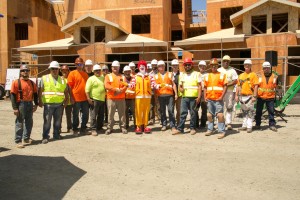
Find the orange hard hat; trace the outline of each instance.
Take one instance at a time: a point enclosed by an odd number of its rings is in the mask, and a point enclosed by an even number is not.
[[[216,58],[212,58],[210,61],[210,65],[218,65],[219,64],[217,59]]]
[[[184,65],[189,64],[193,64],[193,62],[191,58],[185,58],[183,64]]]

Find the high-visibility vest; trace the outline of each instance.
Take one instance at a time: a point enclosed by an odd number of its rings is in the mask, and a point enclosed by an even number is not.
[[[258,91],[258,97],[264,99],[268,99],[275,98],[275,92],[277,77],[277,75],[272,74],[269,79],[267,84],[266,79],[266,78],[263,74],[258,80],[259,84]]]
[[[120,89],[124,87],[121,83],[125,81],[125,76],[121,75],[116,76],[115,74],[111,73],[107,75],[108,79],[110,83],[113,88],[117,88]],[[107,99],[125,99],[125,92],[122,92],[117,95],[115,95],[115,92],[110,90],[108,90],[107,93]]]
[[[125,99],[135,99],[135,88],[129,87],[127,87],[127,90],[125,92]],[[129,85],[131,81],[128,81],[125,77],[125,80]]]
[[[199,72],[195,71],[193,71],[189,77],[186,73],[182,73],[179,78],[179,85],[183,85],[184,92],[182,93],[182,97],[198,97],[199,81],[199,79],[201,75]]]
[[[136,98],[151,98],[151,91],[152,93],[151,86],[151,82],[150,77],[149,75],[145,75],[143,78],[141,75],[137,74],[135,78],[136,78],[135,95]]]
[[[226,79],[226,74],[218,72],[216,73],[209,73],[208,76],[205,77],[205,81],[204,83],[206,87],[206,98],[210,100],[215,100],[219,99],[222,95],[223,92]]]
[[[43,96],[43,100],[42,98],[43,103],[61,103],[64,101],[65,97],[64,91],[65,91],[67,85],[66,81],[59,76],[56,82],[56,86],[54,83],[54,80],[52,76],[52,75],[47,74],[49,75],[45,75],[42,77],[44,88],[44,90],[42,94]]]
[[[174,93],[173,88],[172,73],[168,72],[166,72],[164,76],[164,77],[159,73],[154,76],[156,84],[160,85],[163,84],[164,84],[164,87],[158,87],[160,88],[156,90],[156,93],[158,96],[163,95],[173,95]]]

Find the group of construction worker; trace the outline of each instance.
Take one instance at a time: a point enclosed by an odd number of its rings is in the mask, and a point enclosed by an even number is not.
[[[165,131],[169,128],[173,135],[184,134],[187,116],[190,112],[189,128],[191,135],[196,134],[198,130],[208,128],[204,136],[209,136],[218,133],[218,139],[222,139],[228,134],[228,130],[233,130],[232,121],[236,103],[240,104],[243,115],[243,125],[237,130],[251,133],[253,129],[260,129],[262,113],[265,104],[269,115],[269,127],[272,131],[276,131],[274,116],[275,110],[274,106],[275,90],[277,83],[277,76],[272,72],[270,63],[266,61],[262,65],[263,73],[256,74],[251,70],[252,62],[249,58],[244,61],[245,72],[239,75],[234,68],[230,66],[231,57],[224,55],[221,68],[216,58],[211,59],[208,64],[203,60],[198,63],[199,70],[195,70],[193,60],[186,57],[183,62],[184,72],[179,71],[179,61],[175,58],[171,63],[171,70],[166,70],[165,61],[153,59],[148,65],[143,59],[137,63],[137,70],[135,63],[131,62],[120,71],[120,61],[112,61],[110,73],[108,66],[95,64],[90,60],[85,61],[80,57],[75,60],[76,69],[71,71],[67,65],[60,66],[57,61],[52,61],[49,66],[50,73],[43,76],[38,84],[29,79],[29,68],[25,65],[20,66],[20,78],[12,83],[11,92],[11,100],[13,109],[16,116],[15,127],[15,142],[18,148],[22,148],[33,141],[30,137],[33,124],[32,117],[38,106],[43,108],[43,119],[42,144],[49,143],[51,124],[53,118],[53,140],[62,139],[62,116],[65,111],[67,132],[73,131],[74,136],[89,134],[96,136],[100,133],[111,134],[115,123],[114,115],[117,110],[119,120],[120,132],[127,134],[132,127],[136,134],[151,133],[150,125],[155,124],[155,115],[160,120],[161,131]],[[131,115],[134,123],[130,126]],[[90,128],[86,127],[90,120]],[[253,127],[254,116],[256,125]],[[103,128],[107,122],[107,129]]]

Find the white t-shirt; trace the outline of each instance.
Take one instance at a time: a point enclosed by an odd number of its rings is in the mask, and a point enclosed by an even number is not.
[[[219,69],[217,70],[221,73],[222,73],[226,74],[227,80],[228,83],[238,79],[238,75],[235,69],[229,66],[226,70],[224,67],[217,68]],[[230,85],[232,86],[228,86],[227,89],[229,91],[233,91],[235,86],[236,85]]]

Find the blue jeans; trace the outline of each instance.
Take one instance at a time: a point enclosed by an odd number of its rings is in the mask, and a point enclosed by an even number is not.
[[[82,113],[81,128],[83,130],[87,128],[87,124],[89,116],[89,105],[88,101],[85,101],[81,102],[76,102],[73,107],[73,130],[77,130],[79,125],[79,111],[83,112]]]
[[[255,120],[256,122],[256,126],[260,126],[261,124],[262,111],[263,111],[264,104],[266,104],[266,107],[268,112],[269,122],[269,126],[275,126],[276,124],[274,117],[275,113],[274,103],[274,99],[263,99],[259,98],[257,99],[256,112]]]
[[[174,107],[174,99],[173,95],[168,95],[170,96],[158,96],[158,100],[160,105],[160,109],[161,119],[162,126],[167,126],[167,121],[166,110],[166,106],[168,109],[168,114],[171,128],[175,127]]]
[[[223,113],[224,103],[223,101],[216,101],[208,100],[207,106],[208,108],[208,112],[212,115],[212,119],[213,119],[217,116],[218,113]],[[225,123],[223,122],[218,122],[218,132],[220,133],[224,133],[225,131]],[[214,120],[211,121],[210,123],[208,120],[208,129],[209,131],[213,131],[214,125]]]
[[[22,141],[22,137],[24,139],[29,139],[30,137],[33,125],[33,103],[31,102],[20,102],[19,107],[19,116],[16,117],[15,124],[15,142],[18,143]]]
[[[51,127],[51,123],[53,117],[54,122],[53,123],[53,137],[55,138],[59,138],[60,130],[61,126],[61,122],[63,106],[62,104],[44,104],[44,111],[43,116],[44,120],[43,129],[43,139],[47,139],[49,138],[49,134]]]
[[[184,127],[187,115],[188,115],[188,111],[190,111],[190,116],[191,114],[190,121],[190,130],[195,129],[196,117],[197,108],[196,105],[196,98],[194,97],[182,97],[181,102],[180,119],[179,125],[177,127],[178,130],[182,132],[184,131]]]

